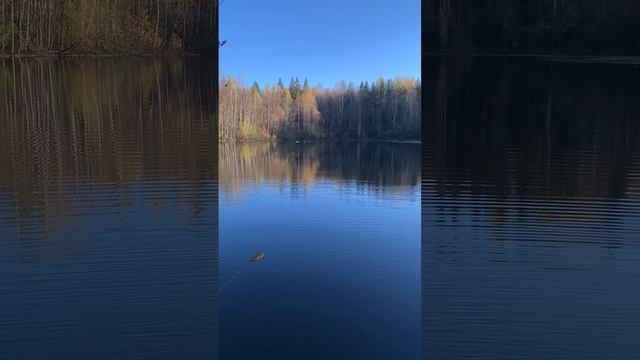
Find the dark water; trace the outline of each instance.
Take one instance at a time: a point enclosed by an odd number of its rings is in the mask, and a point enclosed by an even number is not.
[[[125,60],[115,59],[26,60],[0,61],[0,359],[215,359],[218,351],[217,296],[217,157],[211,63],[205,59]]]
[[[216,146],[212,72],[206,59],[136,59],[2,60],[0,70],[0,359],[217,359],[290,358],[319,359],[420,359],[439,359],[640,359],[640,138],[640,69],[632,64],[580,63],[504,58],[429,57],[425,64],[426,133],[421,170],[419,144],[290,144],[244,143]],[[255,253],[265,253],[259,262],[248,261]],[[420,197],[422,201],[422,244],[420,240]]]
[[[629,64],[577,63],[505,58],[428,57],[426,64],[427,112],[422,187],[422,323],[423,359],[640,359],[640,174],[640,68]]]
[[[220,149],[220,283],[220,343],[222,359],[420,359],[420,144],[363,143],[329,144],[292,144],[242,143],[223,145]],[[265,253],[261,261],[252,263],[248,260],[256,253]]]

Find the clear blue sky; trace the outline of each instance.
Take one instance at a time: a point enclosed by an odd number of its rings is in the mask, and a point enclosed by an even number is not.
[[[333,87],[338,80],[349,82],[372,81],[381,76],[388,78],[403,76],[420,77],[420,0],[223,0],[220,6],[219,37],[228,41],[220,50],[220,74],[243,78],[245,85],[257,80],[260,86],[276,83],[280,76],[286,86],[292,76],[298,76],[301,82],[306,77],[313,86],[320,83],[325,87]]]

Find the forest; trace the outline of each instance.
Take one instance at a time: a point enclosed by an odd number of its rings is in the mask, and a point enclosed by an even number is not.
[[[15,55],[106,54],[155,54],[165,52],[209,53],[217,50],[217,1],[205,0],[1,0],[0,5],[0,54]]]
[[[335,87],[328,89],[319,86],[311,87],[306,79],[301,83],[298,78],[292,79],[287,87],[280,79],[275,85],[267,85],[261,88],[255,81],[251,86],[245,86],[231,76],[221,77],[219,89],[219,140],[314,139],[393,139],[414,140],[420,138],[421,120],[421,80],[399,77],[391,79],[380,78],[373,83],[361,82],[357,87],[352,83],[338,82]]]
[[[424,21],[427,51],[444,52],[515,53],[564,54],[583,54],[640,55],[640,1],[634,0],[433,0],[426,2]]]

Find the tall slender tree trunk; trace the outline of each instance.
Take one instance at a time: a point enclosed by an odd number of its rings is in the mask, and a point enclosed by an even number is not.
[[[396,126],[397,105],[397,91],[394,91],[393,109],[392,122],[392,129],[395,130]]]
[[[553,0],[553,5],[552,24],[553,22],[552,29],[552,36],[551,53],[555,53],[556,32],[557,28],[557,12],[558,0]]]
[[[49,5],[49,12],[47,28],[47,49],[50,50],[52,49],[52,34],[53,28],[52,30],[53,19],[55,12],[54,7],[56,2],[52,0]]]
[[[27,5],[26,14],[26,26],[25,39],[26,43],[25,45],[28,51],[30,46],[30,42],[31,18],[32,3],[30,0]],[[27,0],[22,0],[25,1]]]
[[[10,22],[12,30],[11,43],[11,51],[12,55],[15,54],[15,24],[14,26],[15,19],[14,21],[15,16],[15,12],[14,8],[15,8],[14,4],[14,0],[10,0],[11,2],[11,13]]]
[[[89,18],[84,32],[84,36],[85,40],[88,38],[89,34],[89,30],[91,26],[91,24],[94,20],[97,6],[98,0],[94,0],[94,1],[91,13]],[[94,25],[94,29],[96,28]]]
[[[22,27],[24,11],[24,1],[21,1],[20,6],[19,24],[18,27],[18,53],[19,55],[22,49],[23,38],[22,33]]]
[[[159,33],[160,15],[160,0],[157,0],[157,5],[156,22],[156,26],[155,31],[156,39],[160,38],[159,37]]]
[[[6,1],[2,1],[2,34],[7,34],[7,15],[5,5],[6,5]],[[2,49],[4,52],[6,44],[4,44],[2,44]]]
[[[186,44],[187,40],[186,41],[187,25],[187,0],[183,0],[183,6],[184,4],[183,13],[183,36],[182,41],[183,39],[183,44]]]

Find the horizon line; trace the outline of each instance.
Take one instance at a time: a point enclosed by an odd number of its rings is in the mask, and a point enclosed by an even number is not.
[[[250,86],[254,83],[257,83],[260,88],[271,85],[276,85],[281,79],[284,84],[289,83],[296,78],[302,84],[306,81],[308,81],[310,87],[314,88],[318,87],[323,88],[327,87],[321,82],[317,82],[313,86],[307,77],[303,77],[293,76],[288,79],[279,76],[276,81],[266,82],[261,85],[257,80],[248,81],[240,75],[236,76],[220,73],[219,80],[230,77],[237,81],[242,85]],[[374,80],[367,80],[353,81],[339,80],[329,87],[334,87],[343,81],[346,86],[352,85],[357,86],[361,83],[366,83],[370,84],[375,83],[382,79],[386,81],[400,79],[398,78],[405,79],[416,80],[421,82],[420,76],[416,77],[404,75],[396,75],[392,77],[379,76]]]

